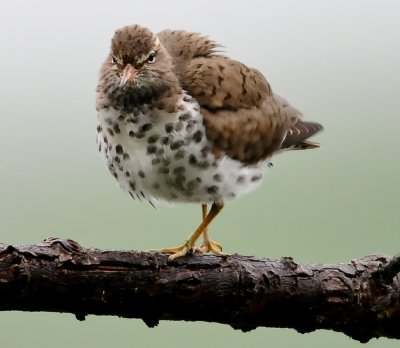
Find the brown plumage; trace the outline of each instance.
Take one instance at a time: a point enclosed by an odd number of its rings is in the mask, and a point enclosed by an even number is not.
[[[174,71],[178,77],[181,85],[200,105],[208,139],[214,144],[213,153],[220,155],[227,155],[246,164],[253,164],[270,156],[279,150],[291,148],[302,149],[318,147],[317,143],[305,142],[305,140],[323,128],[318,123],[308,123],[301,121],[302,114],[282,98],[272,92],[271,88],[266,79],[259,71],[218,53],[220,45],[204,36],[179,30],[175,31],[166,30],[157,35],[174,60]]]
[[[301,113],[284,99],[273,93],[269,84],[259,71],[221,54],[219,44],[205,36],[180,30],[175,31],[167,30],[155,35],[149,29],[134,25],[121,28],[115,32],[111,42],[111,49],[101,69],[97,93],[98,126],[97,133],[98,148],[103,155],[110,171],[120,185],[133,199],[146,200],[153,204],[159,200],[202,204],[203,222],[182,246],[160,250],[171,254],[170,260],[185,255],[193,249],[198,238],[203,235],[204,243],[195,250],[225,256],[219,243],[211,240],[208,234],[208,226],[221,210],[226,202],[250,191],[260,182],[273,155],[287,149],[306,149],[318,147],[318,143],[307,140],[323,127],[317,123],[303,121]],[[212,204],[211,210],[207,213],[207,204]]]

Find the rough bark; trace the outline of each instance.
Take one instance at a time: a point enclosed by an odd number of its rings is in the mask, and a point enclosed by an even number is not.
[[[327,329],[342,332],[354,339],[365,342],[374,337],[400,338],[400,256],[371,255],[347,264],[300,264],[289,258],[273,260],[235,255],[224,258],[207,255],[191,255],[169,263],[165,254],[130,251],[107,251],[83,248],[73,241],[50,238],[40,245],[13,246],[0,243],[0,310],[42,311],[74,313],[79,320],[83,320],[87,314],[102,315],[115,315],[128,318],[141,318],[148,326],[153,327],[161,320],[178,320],[226,323],[236,329],[247,331],[260,327],[278,327],[293,328],[302,333],[310,332],[319,329]]]

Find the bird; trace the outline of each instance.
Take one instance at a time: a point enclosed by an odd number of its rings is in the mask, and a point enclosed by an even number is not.
[[[304,121],[302,113],[273,91],[261,72],[223,54],[223,46],[203,34],[181,30],[165,30],[156,34],[145,27],[135,24],[117,29],[112,37],[110,51],[101,67],[96,91],[97,129],[97,146],[109,170],[123,190],[136,200],[149,202],[153,206],[161,202],[178,203],[192,203],[201,205],[202,220],[199,226],[181,246],[155,250],[168,254],[171,261],[193,252],[208,253],[226,257],[221,244],[211,239],[208,230],[209,225],[221,211],[226,203],[257,188],[269,167],[273,156],[287,150],[312,149],[320,147],[319,143],[308,140],[324,128],[319,123]],[[203,243],[196,247],[196,241],[202,237]]]

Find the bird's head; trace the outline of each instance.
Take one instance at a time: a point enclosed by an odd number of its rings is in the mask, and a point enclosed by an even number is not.
[[[161,43],[157,36],[148,29],[137,25],[123,27],[117,30],[112,38],[110,54],[108,56],[102,67],[98,92],[102,91],[106,93],[113,106],[128,110],[134,107],[146,104],[151,104],[159,97],[177,87],[178,81],[173,71],[171,57]]]

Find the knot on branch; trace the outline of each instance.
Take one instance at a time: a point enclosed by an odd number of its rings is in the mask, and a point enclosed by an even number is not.
[[[390,261],[385,264],[381,264],[379,268],[375,273],[374,276],[381,279],[385,282],[387,283],[391,283],[393,282],[395,277],[399,275],[400,271],[400,254],[396,254]]]

